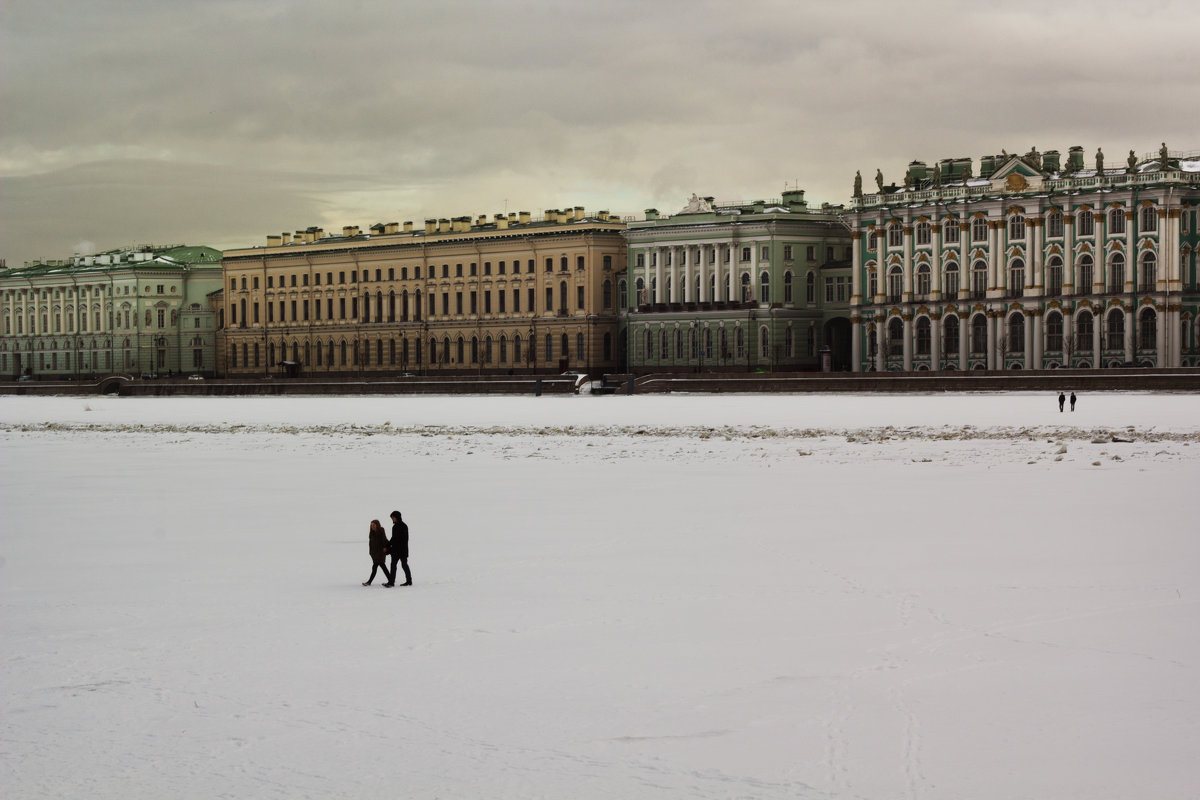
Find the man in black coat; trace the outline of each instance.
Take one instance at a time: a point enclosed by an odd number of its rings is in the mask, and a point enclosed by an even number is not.
[[[403,570],[406,579],[402,586],[412,586],[411,573],[407,562],[409,554],[409,532],[407,524],[403,522],[401,512],[393,511],[390,516],[393,522],[392,533],[388,553],[391,559],[391,571],[393,578],[397,575],[396,566],[398,561]]]

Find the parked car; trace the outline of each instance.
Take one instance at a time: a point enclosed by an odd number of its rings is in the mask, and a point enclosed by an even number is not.
[[[192,381],[204,381],[204,376],[197,374],[193,374],[188,376],[187,380]]]

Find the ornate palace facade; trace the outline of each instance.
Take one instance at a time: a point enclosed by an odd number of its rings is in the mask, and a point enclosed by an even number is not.
[[[910,164],[903,186],[886,186],[877,172],[875,194],[863,194],[859,177],[848,218],[853,232],[852,359],[855,371],[1086,368],[1132,365],[1166,367],[1200,365],[1197,324],[1200,296],[1197,278],[1197,210],[1200,205],[1200,154],[1170,153],[1165,146],[1157,153],[1130,156],[1120,168],[1106,167],[1098,150],[1094,167],[1085,166],[1082,148],[1071,148],[1065,164],[1056,151],[982,157],[979,177],[974,177],[970,159],[947,159],[929,168],[923,161]]]
[[[169,246],[165,247],[146,246],[0,270],[0,311],[3,315],[3,335],[0,339],[0,374],[14,376],[77,378],[109,373],[160,374],[184,372],[212,374],[215,368],[216,317],[207,296],[221,287],[221,252],[208,247]]]
[[[365,235],[356,227],[344,227],[341,236],[326,236],[318,227],[268,238],[267,246],[227,251],[224,258],[223,339],[221,350],[226,375],[305,374],[379,375],[408,372],[457,373],[557,372],[565,370],[614,371],[617,366],[616,284],[625,267],[624,224],[606,212],[588,216],[580,206],[566,211],[550,210],[539,220],[526,213],[425,221],[424,230],[413,230],[413,223],[375,225]]]
[[[828,348],[831,368],[849,368],[850,237],[834,209],[809,209],[800,190],[793,190],[778,201],[722,204],[694,196],[685,208],[673,216],[660,215],[655,209],[647,209],[645,221],[629,223],[627,230],[629,274],[621,289],[627,335],[629,368],[634,371],[674,369],[735,370],[758,369],[787,370],[818,368],[823,349]]]

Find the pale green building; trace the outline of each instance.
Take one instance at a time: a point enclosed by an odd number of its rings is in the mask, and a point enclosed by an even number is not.
[[[627,366],[631,372],[674,371],[785,371],[850,368],[850,234],[836,207],[808,208],[803,190],[790,190],[777,200],[729,203],[694,196],[680,212],[669,216],[648,208],[644,221],[627,222],[627,271],[619,286]]]
[[[161,375],[183,373],[212,374],[215,370],[215,339],[219,320],[207,296],[221,289],[221,251],[209,247],[175,246],[144,246],[0,270],[0,313],[4,317],[0,344],[0,375],[74,379],[110,374]]]

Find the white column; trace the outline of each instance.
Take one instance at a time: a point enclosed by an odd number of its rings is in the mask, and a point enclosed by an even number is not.
[[[1101,343],[1104,321],[1103,313],[1097,313],[1097,308],[1094,304],[1092,307],[1093,323],[1093,339],[1092,343],[1093,357],[1093,367],[1098,369],[1101,365]]]
[[[857,373],[862,371],[861,361],[862,353],[862,344],[861,340],[863,332],[861,318],[856,316],[851,317],[852,329],[852,337],[851,346],[852,350],[851,361],[851,371]]]
[[[1134,291],[1134,274],[1139,266],[1136,244],[1134,219],[1135,215],[1134,210],[1126,211],[1126,265],[1123,290],[1127,293]]]
[[[758,271],[759,243],[754,241],[751,245],[750,273],[750,301],[756,303],[759,301],[758,283],[759,282]]]
[[[704,303],[709,301],[708,292],[708,272],[707,245],[701,245],[698,250],[698,281],[697,294],[698,302]],[[699,339],[697,345],[699,347]],[[699,337],[699,330],[697,334]]]
[[[887,347],[886,334],[887,330],[886,317],[881,315],[876,317],[876,369],[880,372],[886,371],[887,357]]]
[[[1064,276],[1064,283],[1062,291],[1063,295],[1071,295],[1075,293],[1076,278],[1075,271],[1073,239],[1074,223],[1074,216],[1065,212],[1063,216],[1064,228],[1063,246]]]
[[[664,285],[664,264],[666,248],[660,247],[654,248],[654,282],[653,303],[660,303],[665,302],[663,289]]]
[[[990,371],[996,369],[997,355],[996,351],[998,318],[993,313],[989,312],[987,316],[987,367]]]
[[[1000,244],[1000,227],[1003,223],[998,223],[994,221],[989,221],[988,240],[989,247],[988,254],[988,296],[995,296],[995,290],[1003,286],[1003,282],[1000,276],[1001,265],[1003,261],[1003,255]]]
[[[862,255],[862,233],[857,230],[853,232],[852,244],[851,305],[861,305],[862,301],[863,260]]]
[[[971,264],[969,262],[969,233],[970,225],[966,223],[959,223],[960,246],[959,269],[959,288],[958,299],[968,299],[970,288]]]
[[[1133,361],[1135,355],[1133,349],[1133,337],[1134,327],[1137,323],[1136,316],[1136,306],[1131,314],[1127,311],[1125,315],[1125,323],[1123,335],[1124,343],[1124,359],[1127,363]]]
[[[1074,311],[1062,308],[1063,329],[1062,367],[1069,368],[1071,365],[1068,353],[1067,342],[1072,341],[1069,337],[1073,336],[1074,330]],[[1074,341],[1072,351],[1080,349],[1080,344]]]
[[[1044,294],[1044,288],[1040,291],[1036,291],[1037,287],[1044,287],[1045,283],[1042,274],[1043,255],[1042,250],[1042,219],[1027,220],[1027,234],[1029,238],[1029,249],[1027,255],[1028,262],[1024,290],[1025,295],[1035,294],[1039,295]]]
[[[932,300],[937,301],[942,299],[943,285],[943,280],[941,262],[942,236],[942,224],[934,222],[931,226],[932,244],[931,271],[932,287]]]
[[[931,370],[936,371],[940,371],[941,367],[940,361],[941,357],[941,345],[943,330],[944,316],[938,316],[937,319],[930,319],[930,342]]]
[[[911,224],[902,225],[902,258],[903,280],[901,298],[901,302],[911,302],[913,297],[913,228]]]
[[[902,315],[903,327],[903,341],[902,345],[903,361],[903,367],[904,371],[908,372],[912,371],[913,364],[912,360],[913,354],[913,319],[911,313],[906,313]]]
[[[1161,312],[1157,312],[1156,327],[1156,366],[1160,368],[1168,366],[1167,353],[1170,339],[1168,326],[1170,322],[1170,315],[1165,306]]]
[[[1106,216],[1102,211],[1093,213],[1094,222],[1095,240],[1096,245],[1094,254],[1093,285],[1090,290],[1094,295],[1104,294],[1107,268],[1107,261],[1105,253],[1106,225]]]
[[[960,371],[966,371],[968,367],[968,326],[969,316],[962,314],[958,314],[959,320],[959,367]]]
[[[1034,310],[1031,317],[1027,317],[1026,330],[1026,369],[1041,369],[1042,363],[1043,339],[1043,317],[1039,310]]]

